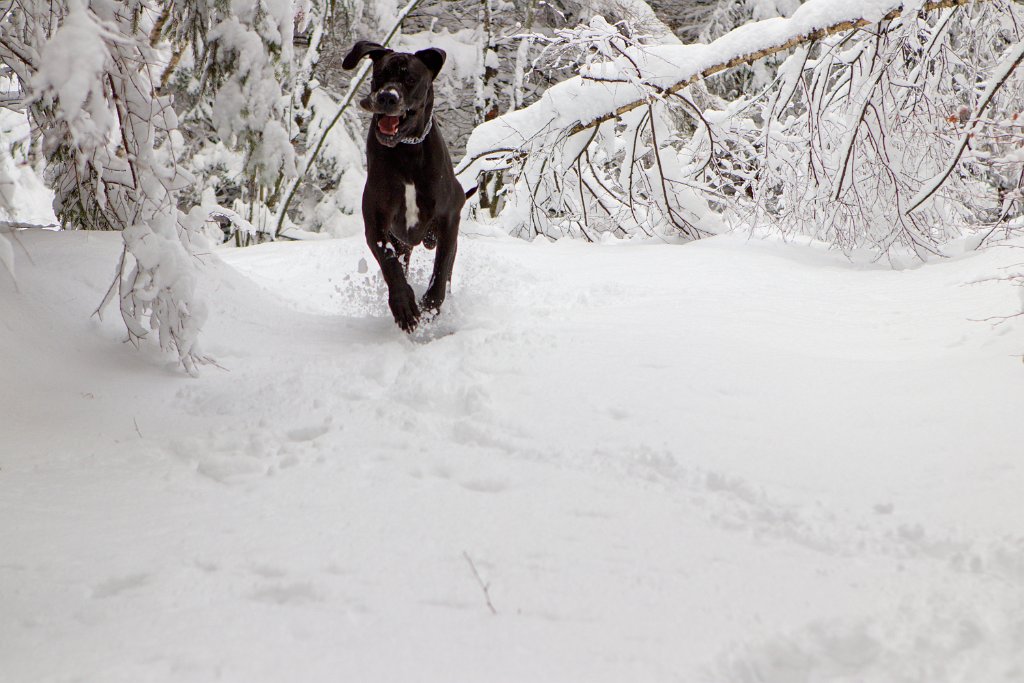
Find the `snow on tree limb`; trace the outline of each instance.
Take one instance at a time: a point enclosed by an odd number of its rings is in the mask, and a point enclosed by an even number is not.
[[[869,0],[858,4],[842,0],[809,0],[790,17],[769,19],[744,25],[708,44],[651,46],[627,51],[626,59],[600,63],[583,70],[580,75],[550,88],[539,101],[523,109],[500,116],[477,127],[467,143],[465,156],[456,170],[461,176],[487,158],[487,167],[501,166],[507,157],[523,151],[528,142],[553,133],[559,138],[568,138],[648,104],[656,97],[676,93],[701,80],[726,70],[835,34],[894,19],[909,11],[930,11],[989,1],[985,0],[909,0]],[[632,66],[637,73],[625,73]]]
[[[579,76],[550,88],[537,103],[477,127],[459,170],[465,183],[479,172],[500,172],[503,180],[497,221],[512,235],[593,238],[604,233],[697,239],[733,226],[822,239],[847,253],[863,248],[882,254],[908,250],[923,259],[944,253],[943,245],[966,233],[992,233],[1010,225],[1024,202],[1024,177],[1019,150],[1024,131],[1018,119],[1023,103],[1019,26],[1024,22],[1024,7],[1006,0],[980,0],[967,10],[968,0],[909,4],[878,0],[851,10],[836,0],[811,0],[793,15],[745,25],[706,45],[653,44],[630,26],[594,17],[588,24],[561,32],[559,50],[576,51]],[[714,81],[705,86],[696,81],[729,66],[798,45],[758,89]],[[915,201],[923,184],[938,176],[936,199],[926,207]],[[957,140],[970,134],[969,151],[957,150]],[[849,30],[873,20],[869,29]]]
[[[45,6],[24,3],[13,9],[17,19],[0,27],[0,58],[13,69],[25,91],[26,110],[41,135],[54,191],[54,208],[64,226],[119,230],[126,246],[104,303],[111,302],[116,289],[120,313],[132,343],[156,332],[162,349],[175,353],[185,370],[194,375],[206,359],[198,344],[198,334],[206,317],[206,305],[196,293],[196,253],[192,242],[200,222],[177,209],[178,192],[193,178],[179,161],[177,120],[170,97],[158,94],[154,82],[159,56],[150,44],[143,14],[135,17],[120,4],[107,0],[90,2],[72,1]]]

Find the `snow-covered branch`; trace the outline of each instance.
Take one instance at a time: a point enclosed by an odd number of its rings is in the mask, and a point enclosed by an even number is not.
[[[985,0],[934,0],[929,2],[893,0],[873,0],[857,3],[835,0],[809,0],[792,17],[768,19],[743,25],[709,44],[644,46],[627,46],[619,58],[589,65],[577,76],[551,88],[535,103],[521,110],[511,112],[476,127],[467,144],[466,155],[458,170],[460,175],[470,173],[485,158],[493,163],[509,154],[509,150],[524,151],[526,143],[546,134],[567,138],[649,104],[652,100],[674,93],[720,72],[833,35],[899,17],[906,9],[927,11],[989,1]]]
[[[998,91],[1007,81],[1024,59],[1024,39],[1010,49],[987,84],[985,91],[969,117],[970,125],[961,133],[955,152],[943,171],[927,183],[910,202],[909,206],[904,211],[908,214],[933,196],[954,171],[970,141],[976,134],[981,125],[983,115]]]
[[[791,16],[747,24],[706,45],[651,44],[631,39],[629,29],[597,18],[565,36],[587,54],[600,56],[582,65],[579,76],[551,88],[537,103],[480,125],[472,134],[459,172],[467,184],[480,172],[502,171],[507,178],[499,220],[511,234],[577,235],[591,240],[596,233],[680,235],[690,239],[717,232],[729,223],[811,234],[847,251],[864,245],[881,252],[907,246],[921,256],[940,252],[942,243],[966,230],[989,229],[1021,209],[1019,162],[1012,162],[1020,128],[1011,122],[1022,107],[1020,65],[1022,7],[1004,0],[921,2],[873,1],[856,5],[835,0],[810,0]],[[791,49],[769,86],[731,102],[715,98],[698,81],[727,68]],[[930,177],[943,199],[926,207],[912,199]],[[1006,160],[997,168],[978,167],[982,158]]]

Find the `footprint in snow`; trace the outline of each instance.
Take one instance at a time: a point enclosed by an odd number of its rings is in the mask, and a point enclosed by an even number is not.
[[[274,585],[263,587],[253,592],[250,596],[255,601],[279,605],[300,604],[323,601],[323,597],[312,584],[305,582],[297,583]]]
[[[228,484],[240,480],[268,474],[269,468],[266,463],[237,456],[213,454],[205,454],[200,457],[196,465],[196,471],[201,474],[220,483]]]
[[[112,597],[129,590],[143,586],[151,580],[151,576],[146,573],[136,573],[125,576],[112,578],[99,584],[92,589],[92,597],[99,599]]]
[[[444,318],[439,315],[435,316],[429,316],[425,313],[416,329],[409,336],[410,341],[416,344],[424,345],[452,335],[459,331],[454,321],[449,318]]]
[[[291,440],[295,442],[301,442],[312,441],[326,434],[330,431],[330,420],[329,418],[321,424],[293,429],[287,432],[286,436]]]
[[[315,450],[321,446],[316,441],[333,430],[333,419],[329,416],[319,423],[294,428],[283,433],[266,429],[243,430],[238,432],[218,433],[211,432],[206,438],[195,437],[171,442],[170,451],[180,459],[192,465],[197,473],[223,484],[231,484],[243,480],[271,475],[310,461],[307,457],[310,443]]]
[[[458,482],[460,486],[467,490],[480,493],[500,493],[505,491],[511,486],[507,480],[492,478],[476,478]]]

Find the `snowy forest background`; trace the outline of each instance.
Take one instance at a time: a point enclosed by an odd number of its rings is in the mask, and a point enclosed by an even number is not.
[[[1020,683],[1024,678],[1024,315],[1024,35],[1024,3],[1006,0],[400,0],[0,0],[0,681],[160,682],[480,681],[486,683]],[[410,50],[438,45],[449,54],[437,84],[438,117],[464,187],[480,186],[464,212],[452,284],[442,312],[407,335],[388,312],[387,288],[362,235],[366,68],[341,70],[342,57],[359,37]],[[434,253],[415,250],[408,283],[421,294]]]
[[[126,248],[101,311],[116,300],[132,340],[153,329],[191,373],[203,356],[196,344],[206,309],[194,294],[197,271],[192,256],[210,242],[246,245],[269,240],[349,235],[360,231],[359,198],[364,179],[363,121],[353,101],[370,65],[350,74],[340,69],[341,58],[355,39],[369,37],[399,48],[442,47],[450,57],[438,84],[438,110],[464,185],[482,187],[470,213],[514,236],[584,239],[641,236],[693,240],[735,228],[821,240],[848,254],[863,250],[898,264],[983,247],[1024,228],[1024,143],[1021,3],[1004,0],[990,2],[873,0],[865,3],[783,0],[703,0],[646,3],[642,0],[462,0],[439,2],[240,0],[235,2],[74,0],[57,3],[10,0],[2,4],[3,118],[1,199],[6,232],[47,220],[32,215],[40,182],[52,190],[55,219],[66,228],[122,231]],[[12,270],[12,245],[4,239],[0,258]]]

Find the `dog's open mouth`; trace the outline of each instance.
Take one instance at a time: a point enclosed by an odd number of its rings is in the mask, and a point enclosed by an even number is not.
[[[380,133],[386,136],[395,136],[398,131],[399,125],[401,121],[401,117],[397,116],[390,116],[382,115],[378,121],[378,129]]]

